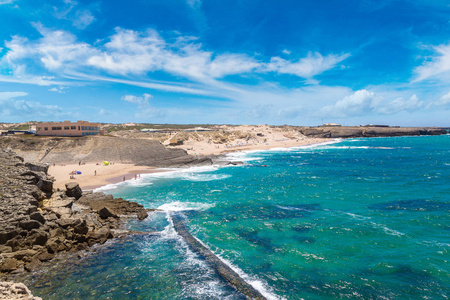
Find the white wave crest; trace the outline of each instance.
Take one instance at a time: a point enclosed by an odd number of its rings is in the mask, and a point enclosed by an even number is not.
[[[194,210],[199,211],[204,211],[210,208],[214,207],[214,204],[203,203],[193,202],[187,202],[173,201],[175,202],[166,203],[158,207],[158,210],[167,211],[165,212],[182,211]]]

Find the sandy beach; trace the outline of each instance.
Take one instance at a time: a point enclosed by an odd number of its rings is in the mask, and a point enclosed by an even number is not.
[[[88,163],[79,165],[78,164],[56,165],[51,165],[48,171],[49,175],[55,177],[54,188],[64,189],[67,182],[77,182],[83,190],[91,190],[108,184],[115,183],[125,180],[134,180],[135,176],[139,177],[139,174],[161,172],[165,170],[161,169],[144,166],[137,166],[130,164],[115,163],[108,165],[92,163]],[[80,171],[81,174],[70,175],[74,171]],[[74,180],[70,178],[74,176]]]
[[[320,143],[327,141],[327,139],[313,138],[305,137],[296,130],[290,128],[274,127],[266,125],[251,126],[249,125],[233,126],[221,125],[213,131],[182,133],[178,133],[174,136],[169,136],[164,144],[169,148],[177,148],[185,150],[188,154],[199,157],[225,154],[231,152],[255,150],[266,150],[276,148],[284,148],[302,146]],[[165,170],[144,166],[136,166],[132,164],[114,163],[105,166],[102,161],[97,163],[75,164],[52,164],[49,169],[49,174],[56,179],[53,187],[63,189],[67,182],[77,182],[83,190],[89,190],[113,183],[117,183],[126,180],[134,180],[135,176],[139,177],[139,174],[161,172]],[[168,146],[169,142],[174,139],[182,139],[184,144],[175,146]],[[71,174],[78,171],[82,174]]]
[[[275,148],[286,148],[321,143],[329,140],[326,139],[314,138],[309,138],[302,135],[296,130],[291,130],[283,128],[277,128],[266,125],[253,126],[249,125],[233,126],[223,125],[216,129],[216,133],[222,132],[222,135],[228,135],[229,141],[221,143],[217,143],[213,140],[215,135],[207,132],[203,133],[199,132],[195,138],[184,139],[183,145],[176,146],[173,148],[180,148],[186,150],[190,155],[205,156],[221,154],[238,151],[259,150],[263,150]]]

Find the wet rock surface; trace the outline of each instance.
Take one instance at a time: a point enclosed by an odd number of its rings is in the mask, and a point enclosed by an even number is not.
[[[217,272],[227,281],[248,299],[262,300],[266,299],[261,293],[243,279],[234,271],[230,267],[224,263],[206,247],[190,234],[185,225],[184,220],[180,215],[175,214],[171,214],[171,216],[175,229],[179,235],[183,238],[190,248],[193,251],[206,260],[213,269]]]
[[[33,270],[45,262],[52,260],[56,254],[62,252],[83,250],[95,244],[102,244],[115,236],[115,231],[121,227],[121,217],[135,217],[142,219],[147,218],[147,211],[142,205],[100,193],[83,193],[77,184],[71,184],[66,191],[52,190],[53,179],[46,174],[47,166],[36,164],[24,164],[23,159],[11,151],[0,149],[0,277],[6,278],[10,275]]]

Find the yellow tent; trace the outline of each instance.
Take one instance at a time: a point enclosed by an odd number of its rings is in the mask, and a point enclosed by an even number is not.
[[[105,161],[103,162],[105,166],[109,165],[109,162],[107,161]]]

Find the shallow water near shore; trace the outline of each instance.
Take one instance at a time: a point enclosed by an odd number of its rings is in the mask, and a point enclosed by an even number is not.
[[[450,135],[442,136],[353,139],[323,145],[266,151],[232,154],[230,160],[244,160],[246,165],[229,167],[208,167],[145,175],[139,180],[109,186],[104,192],[138,202],[149,208],[160,208],[160,212],[151,213],[145,221],[131,221],[128,225],[132,230],[161,232],[156,235],[136,235],[100,246],[96,252],[75,263],[63,263],[26,278],[25,282],[36,296],[52,299],[244,299],[198,256],[192,252],[174,230],[168,213],[175,212],[184,216],[191,233],[269,299],[449,299],[450,284]]]

